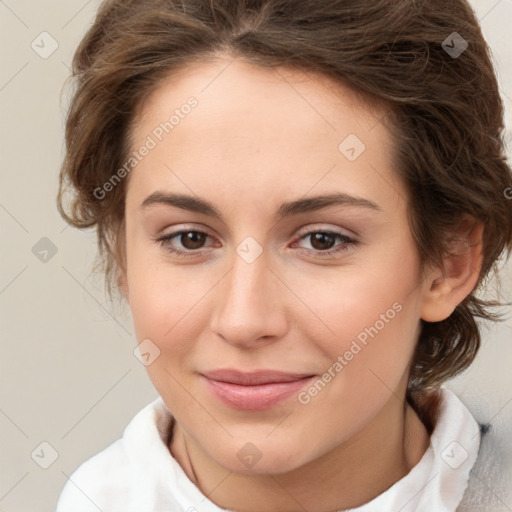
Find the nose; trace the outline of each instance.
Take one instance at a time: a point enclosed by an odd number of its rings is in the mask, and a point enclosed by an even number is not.
[[[211,321],[211,327],[213,332],[229,344],[242,348],[249,348],[274,341],[283,336],[287,328],[286,309],[283,303],[283,285],[269,265],[264,251],[256,260],[249,263],[235,253],[232,268],[216,288],[217,293],[215,300],[216,305]]]

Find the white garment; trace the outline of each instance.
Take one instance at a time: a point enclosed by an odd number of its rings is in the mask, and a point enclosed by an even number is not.
[[[172,456],[166,444],[172,416],[160,396],[136,414],[124,431],[123,437],[81,464],[72,474],[61,493],[55,512],[226,512],[203,495]],[[348,512],[454,512],[461,501],[468,484],[469,473],[477,458],[480,442],[480,428],[473,416],[452,391],[443,388],[440,414],[429,447],[420,461],[408,474],[370,502]]]

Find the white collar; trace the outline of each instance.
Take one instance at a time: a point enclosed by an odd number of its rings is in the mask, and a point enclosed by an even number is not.
[[[480,428],[470,412],[452,391],[442,387],[442,397],[438,419],[431,437],[430,445],[420,461],[408,474],[370,502],[347,512],[454,512],[461,501],[468,484],[469,473],[477,458],[480,444]],[[226,512],[205,497],[197,487],[187,476],[179,464],[171,455],[166,443],[172,419],[171,415],[162,398],[158,397],[136,415],[124,431],[123,438],[129,455],[138,471],[138,479],[161,496],[171,493],[185,510],[197,510],[203,512]]]

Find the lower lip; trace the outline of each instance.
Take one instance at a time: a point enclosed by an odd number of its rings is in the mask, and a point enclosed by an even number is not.
[[[270,408],[282,402],[296,393],[313,380],[315,376],[288,382],[272,383],[251,386],[234,384],[225,382],[217,381],[204,377],[208,386],[215,396],[228,405],[237,409],[254,410],[261,410]]]

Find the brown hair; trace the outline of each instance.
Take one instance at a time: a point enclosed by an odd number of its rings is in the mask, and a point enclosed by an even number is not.
[[[422,322],[422,329],[411,371],[408,396],[421,400],[425,390],[436,389],[445,380],[462,371],[473,361],[481,342],[476,318],[502,320],[488,309],[502,304],[477,298],[475,292],[492,271],[496,271],[498,258],[512,247],[512,201],[505,196],[512,191],[512,177],[504,155],[502,103],[488,48],[471,8],[465,0],[376,0],[372,2],[349,0],[109,0],[102,2],[94,22],[74,54],[72,77],[76,86],[68,114],[66,129],[66,156],[60,173],[59,211],[68,222],[78,228],[97,227],[98,243],[110,294],[117,265],[122,264],[125,180],[121,180],[102,200],[94,193],[125,163],[130,150],[130,130],[139,108],[163,79],[188,64],[223,53],[263,66],[290,66],[308,72],[322,73],[387,106],[398,156],[398,172],[410,192],[409,221],[423,267],[433,263],[442,267],[442,256],[450,251],[454,230],[465,214],[484,222],[483,264],[476,287],[444,322]],[[450,49],[463,49],[464,40],[468,45],[461,55],[450,53]],[[64,191],[71,191],[71,201],[65,208]]]

